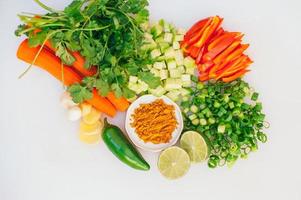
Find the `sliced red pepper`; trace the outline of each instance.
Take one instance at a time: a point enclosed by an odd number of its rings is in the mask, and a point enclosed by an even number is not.
[[[225,82],[230,82],[242,76],[246,73],[250,71],[250,70],[243,69],[230,76],[222,78],[222,81]]]
[[[208,46],[208,51],[212,50],[214,48],[219,44],[226,41],[227,39],[232,38],[233,38],[234,41],[238,36],[237,33],[229,32],[224,32],[223,34],[216,38],[211,40],[210,44]]]
[[[220,63],[235,49],[240,45],[241,41],[242,40],[238,40],[234,42],[231,45],[221,53],[214,59],[214,63],[218,64],[219,63]]]
[[[222,71],[222,69],[224,69],[227,64],[228,66],[229,62],[224,62],[222,63],[216,64],[211,68],[210,69],[209,73],[209,77],[216,77],[218,72]]]
[[[195,59],[197,57],[201,50],[200,48],[193,46],[192,46],[187,49],[190,56]]]
[[[199,80],[202,82],[209,80],[209,78],[208,73],[201,73],[199,76]]]
[[[232,35],[228,35],[224,37],[223,36],[221,41],[220,39],[219,42],[215,47],[211,49],[203,56],[203,60],[206,61],[212,60],[223,51],[235,41],[235,39]],[[209,47],[208,48],[209,50]]]
[[[229,55],[224,59],[227,61],[229,61],[234,59],[242,54],[249,46],[249,44],[242,44],[240,45]]]
[[[237,73],[237,72],[242,70],[243,69],[247,69],[248,67],[252,62],[243,62],[239,64],[238,64],[235,68],[228,71],[223,75],[223,77],[227,77],[232,75],[233,74]]]
[[[184,37],[184,40],[186,40],[196,33],[196,32],[201,30],[207,23],[208,21],[212,19],[212,17],[208,17],[208,18],[203,19],[194,24],[186,33]]]
[[[204,47],[202,47],[201,50],[196,58],[195,62],[198,64],[202,63],[201,62],[204,51]]]
[[[219,18],[220,17],[217,16],[213,17],[212,23],[207,27],[206,28],[204,31],[204,32],[201,37],[194,45],[197,47],[202,47],[205,43],[205,41],[206,43],[209,37],[210,39],[210,36],[214,33],[221,23],[223,19]]]
[[[202,28],[193,35],[192,34],[190,38],[187,38],[187,40],[185,40],[188,46],[192,45],[198,41],[202,36],[207,27],[209,27],[213,19],[214,18],[210,18],[203,27],[204,28]]]
[[[229,72],[233,69],[234,69],[239,65],[247,60],[249,58],[245,55],[243,55],[239,57],[228,64],[217,72],[217,76],[216,78],[217,80],[223,77]]]
[[[215,32],[209,40],[208,38],[209,43],[210,43],[215,40],[219,37],[225,33],[226,33],[222,27],[219,27]]]

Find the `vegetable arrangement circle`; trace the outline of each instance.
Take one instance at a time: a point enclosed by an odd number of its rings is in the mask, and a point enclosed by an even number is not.
[[[61,11],[49,7],[38,0],[34,0],[48,12],[44,14],[18,14],[23,24],[19,25],[15,33],[18,37],[25,36],[17,51],[17,57],[30,65],[20,76],[21,79],[33,66],[40,67],[61,82],[65,89],[60,102],[67,112],[67,118],[72,121],[79,121],[79,131],[78,136],[81,141],[88,144],[97,144],[102,140],[113,154],[121,161],[132,168],[140,170],[149,170],[150,166],[140,154],[138,147],[148,151],[162,151],[158,159],[158,168],[163,176],[170,179],[180,178],[188,172],[191,163],[200,163],[206,160],[210,169],[226,165],[230,167],[240,158],[244,158],[259,148],[259,143],[268,141],[264,130],[268,124],[265,120],[262,105],[258,100],[259,94],[252,89],[242,77],[249,71],[253,61],[245,52],[250,45],[243,42],[243,33],[225,30],[222,26],[223,18],[214,16],[199,20],[187,31],[162,20],[149,24],[148,0],[94,0],[74,0]],[[107,117],[114,117],[116,113],[127,111],[125,126],[130,139],[117,126],[107,123]],[[180,137],[180,147],[175,146]]]

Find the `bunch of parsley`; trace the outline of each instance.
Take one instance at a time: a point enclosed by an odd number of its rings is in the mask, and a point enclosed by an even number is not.
[[[68,51],[79,51],[85,59],[85,67],[97,66],[98,70],[94,76],[84,78],[82,83],[72,85],[68,88],[75,102],[79,103],[92,97],[92,89],[96,88],[101,96],[106,96],[109,91],[113,91],[117,97],[123,96],[127,98],[133,97],[136,94],[127,87],[130,75],[137,76],[142,80],[149,84],[150,88],[155,88],[160,84],[160,80],[151,74],[146,66],[152,62],[152,61],[145,52],[140,50],[143,39],[143,24],[148,23],[149,11],[145,8],[148,4],[147,0],[75,0],[62,11],[55,10],[43,4],[39,0],[35,0],[39,5],[48,11],[46,15],[40,15],[25,13],[19,16],[24,24],[20,25],[15,33],[18,37],[24,34],[28,37],[30,46],[43,46],[48,39],[56,49],[56,55],[60,57],[63,63],[71,66],[75,59]],[[36,30],[40,30],[37,34]]]

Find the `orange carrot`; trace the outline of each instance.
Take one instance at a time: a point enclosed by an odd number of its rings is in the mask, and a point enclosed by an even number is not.
[[[86,100],[86,102],[87,102],[93,106],[98,110],[105,113],[110,116],[112,117],[116,115],[116,110],[114,106],[112,105],[110,101],[109,101],[105,98],[100,96],[95,88],[94,90],[93,88],[93,98]]]
[[[119,98],[116,97],[113,92],[109,92],[109,95],[108,93],[107,97],[109,100],[117,109],[118,110],[124,112],[122,111],[126,111],[129,106],[129,102],[123,97]]]
[[[81,82],[82,77],[78,74],[71,68],[64,65],[62,68],[60,59],[46,49],[42,49],[40,53],[35,61],[34,65],[35,65],[47,71],[56,78],[61,81],[67,86],[72,84]],[[109,115],[109,116],[113,116],[116,114],[116,110],[114,106],[105,98],[99,96],[94,88],[93,92],[93,96],[91,100],[86,101],[100,111]],[[20,45],[17,52],[17,57],[22,60],[28,63],[32,63],[39,50],[40,47],[33,48],[29,47],[28,40],[24,40]]]
[[[96,72],[97,70],[95,66],[91,66],[91,68],[89,69],[87,69],[84,67],[85,63],[85,59],[78,53],[80,52],[71,52],[71,54],[75,59],[75,61],[72,66],[83,75],[86,76],[93,76]],[[56,50],[52,45],[50,41],[46,41],[45,46],[54,52],[56,52]]]
[[[45,49],[42,49],[34,64],[35,65],[45,70],[55,77],[57,79],[60,81],[64,82],[65,85],[68,86],[75,83],[79,83],[81,80],[81,76],[74,72],[70,67],[64,66],[62,68],[60,59]],[[39,46],[34,48],[29,47],[28,40],[24,40],[20,45],[17,52],[17,57],[22,60],[28,63],[32,63],[39,50]],[[62,71],[63,68],[63,73]]]

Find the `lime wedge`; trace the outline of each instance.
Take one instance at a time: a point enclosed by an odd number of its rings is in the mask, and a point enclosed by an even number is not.
[[[190,159],[188,154],[182,149],[178,147],[174,146],[166,149],[160,154],[158,163],[158,167],[161,174],[165,177],[169,179],[176,179],[181,177],[185,175],[189,169],[190,167]]]
[[[186,131],[182,136],[180,140],[180,146],[187,152],[188,152],[190,158],[192,162],[196,163],[204,161],[207,158],[208,154],[208,150],[207,145],[204,139],[200,134],[200,133],[193,131]]]

